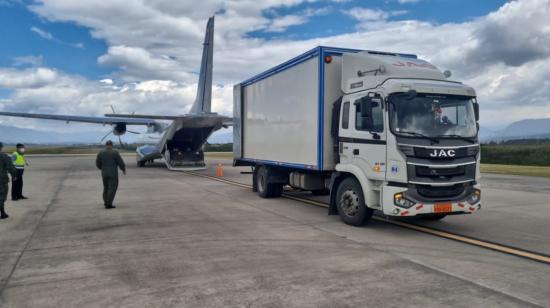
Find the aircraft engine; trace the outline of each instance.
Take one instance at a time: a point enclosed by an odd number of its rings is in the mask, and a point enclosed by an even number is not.
[[[118,136],[124,135],[125,134],[127,130],[126,123],[118,123],[113,126],[113,132],[112,130],[113,135]]]

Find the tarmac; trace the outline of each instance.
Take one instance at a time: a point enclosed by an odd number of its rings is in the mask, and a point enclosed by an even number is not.
[[[327,216],[327,209],[284,198],[262,199],[249,189],[186,173],[168,171],[160,164],[137,169],[132,157],[125,157],[129,167],[127,177],[121,176],[114,210],[104,210],[101,199],[101,180],[92,156],[33,157],[25,174],[24,192],[30,199],[6,204],[11,218],[0,223],[0,307],[404,307],[550,307],[550,265],[402,228],[375,220],[360,228],[344,225],[337,216]],[[549,179],[484,174],[482,191],[483,209],[475,214],[449,217],[439,222],[411,221],[455,233],[550,255],[550,232]],[[251,184],[251,175],[241,173],[250,169],[231,167],[231,161],[224,159],[224,178],[247,184]],[[203,174],[216,175],[215,160]],[[304,191],[296,195],[323,201],[323,197],[314,197]]]

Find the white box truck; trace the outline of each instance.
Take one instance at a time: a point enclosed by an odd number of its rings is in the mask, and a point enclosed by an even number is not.
[[[448,80],[450,72],[442,72],[433,65],[413,55],[327,47],[318,47],[234,86],[234,166],[253,166],[253,188],[264,198],[280,196],[285,185],[317,194],[330,194],[329,214],[338,214],[344,222],[353,225],[361,225],[369,219],[375,209],[391,216],[420,216],[430,219],[441,219],[447,215],[471,213],[481,209],[478,130],[479,110],[474,89],[459,82]]]

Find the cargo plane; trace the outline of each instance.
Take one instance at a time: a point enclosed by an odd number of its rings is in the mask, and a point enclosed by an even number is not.
[[[210,135],[218,129],[232,125],[232,118],[211,112],[212,77],[214,32],[214,17],[210,17],[207,24],[204,42],[197,93],[195,101],[189,113],[181,115],[156,115],[134,114],[106,114],[102,117],[27,113],[13,112],[0,112],[0,115],[5,116],[55,120],[70,122],[92,123],[112,126],[112,131],[101,140],[112,134],[119,137],[127,133],[137,133],[126,129],[129,126],[146,126],[149,133],[158,133],[159,137],[152,143],[137,148],[137,165],[141,167],[154,160],[163,158],[167,167],[171,170],[196,170],[205,168],[203,146]]]

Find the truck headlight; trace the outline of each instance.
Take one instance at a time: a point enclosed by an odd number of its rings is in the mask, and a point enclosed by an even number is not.
[[[477,146],[473,147],[469,147],[467,150],[467,155],[470,156],[475,156],[477,155],[479,151],[479,147]]]
[[[407,209],[415,205],[416,203],[406,198],[405,197],[404,193],[398,193],[394,195],[394,203],[395,205],[403,208],[407,208]]]
[[[414,147],[411,146],[401,145],[399,147],[402,152],[407,156],[414,156]]]
[[[474,192],[468,197],[467,202],[472,205],[478,203],[480,200],[481,195],[481,191],[477,189],[474,189]]]

